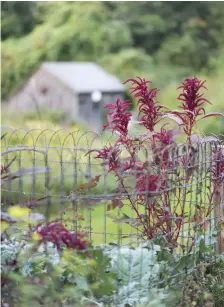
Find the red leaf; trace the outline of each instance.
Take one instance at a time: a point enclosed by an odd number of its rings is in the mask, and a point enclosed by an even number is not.
[[[99,180],[101,176],[100,175],[93,178],[88,182],[80,185],[78,188],[78,190],[81,190],[95,187],[99,181]]]
[[[209,113],[204,116],[197,121],[198,122],[203,119],[208,117],[215,116],[223,116],[224,118],[224,114],[217,112],[213,112],[215,113]]]
[[[122,208],[124,204],[123,203],[120,199],[113,199],[115,200],[111,200],[113,201],[107,205],[107,211],[109,211],[113,210],[118,207],[121,208]]]

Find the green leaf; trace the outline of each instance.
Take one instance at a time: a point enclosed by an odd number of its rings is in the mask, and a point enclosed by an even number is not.
[[[85,277],[77,275],[77,276],[74,277],[74,279],[77,285],[78,289],[85,291],[88,291],[89,289],[88,283]]]

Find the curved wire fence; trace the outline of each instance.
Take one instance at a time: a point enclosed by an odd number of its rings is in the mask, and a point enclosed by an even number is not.
[[[104,138],[97,133],[91,132],[82,134],[78,131],[70,132],[63,130],[46,130],[42,131],[35,129],[28,131],[21,129],[14,130],[7,127],[2,128],[2,168],[10,164],[10,177],[2,177],[2,210],[6,212],[10,206],[15,205],[32,207],[33,211],[49,221],[58,219],[76,232],[82,231],[87,233],[93,247],[100,246],[106,250],[113,247],[115,256],[116,250],[124,257],[132,257],[132,249],[127,250],[120,250],[121,247],[129,246],[137,248],[146,242],[145,237],[138,227],[134,210],[130,208],[130,202],[139,198],[156,197],[157,191],[149,195],[150,191],[137,191],[133,188],[127,191],[117,190],[117,179],[108,173],[107,165],[100,160],[96,158],[97,151],[103,148],[106,143]],[[215,159],[213,154],[223,148],[224,143],[214,136],[209,138],[204,138],[195,144],[191,152],[191,160],[178,166],[175,161],[184,161],[188,149],[185,144],[180,144],[170,150],[170,159],[171,163],[167,169],[167,179],[170,185],[164,185],[163,190],[164,194],[169,193],[170,208],[176,212],[175,220],[171,221],[171,234],[177,228],[181,207],[185,210],[184,226],[180,228],[178,242],[180,246],[193,246],[195,229],[201,228],[201,235],[207,238],[207,244],[212,244],[212,234],[215,226],[224,221],[223,186],[220,190],[219,198],[212,189],[212,180],[214,163],[224,163],[217,155]],[[132,173],[128,173],[128,183],[130,187],[135,187],[139,172],[137,168]],[[150,161],[150,151],[147,147],[138,152],[139,159]],[[175,181],[177,172],[190,173],[191,177],[180,183]],[[129,288],[125,289],[122,295],[131,297],[132,284]],[[218,242],[215,246],[223,253],[223,242]],[[149,270],[148,264],[143,262],[141,270]],[[147,259],[147,252],[142,248],[141,256]],[[140,208],[139,211],[144,218],[146,208]],[[156,165],[155,170],[159,175],[160,167]],[[120,172],[124,173],[125,169],[121,167]],[[156,253],[152,246],[151,254]],[[187,254],[187,248],[181,251]],[[136,201],[138,207],[141,205]],[[123,264],[117,262],[118,266]],[[144,281],[140,279],[140,284]],[[158,284],[158,280],[153,281]]]
[[[39,199],[45,197],[42,207],[53,216],[59,215],[62,220],[65,212],[71,206],[70,211],[85,215],[85,227],[88,231],[90,238],[95,237],[100,238],[98,242],[107,243],[112,239],[116,241],[116,236],[123,237],[131,234],[131,227],[111,227],[112,218],[109,217],[108,203],[113,199],[124,199],[127,195],[114,191],[116,184],[114,179],[108,173],[106,167],[99,159],[95,159],[96,151],[102,149],[106,141],[98,134],[94,132],[89,132],[82,134],[78,131],[68,132],[62,129],[57,131],[49,129],[42,131],[38,129],[27,130],[21,129],[15,130],[5,127],[1,133],[6,135],[2,140],[2,164],[7,165],[12,159],[16,159],[11,166],[12,173],[31,168],[36,171],[19,177],[14,182],[10,181],[2,187],[2,197],[6,204],[22,204],[32,199]],[[212,147],[223,146],[223,142],[214,137],[209,137],[195,147],[194,159],[188,167],[194,171],[190,181],[185,183],[188,197],[185,201],[188,206],[187,210],[193,213],[188,217],[191,218],[197,204],[208,206],[211,181],[211,170],[214,159],[211,154]],[[101,176],[99,181],[95,187],[87,187],[79,195],[75,194],[79,185],[87,183],[97,176]],[[172,161],[177,160],[184,155],[185,144],[180,144],[172,153]],[[174,163],[168,170],[170,174],[170,181],[176,170]],[[149,159],[146,148],[145,152],[138,152],[143,159]],[[207,219],[214,223],[213,210]],[[174,181],[171,189],[175,190],[178,186]],[[119,214],[126,210],[121,207]],[[138,174],[133,172],[133,178]],[[131,197],[135,197],[134,191]],[[74,225],[77,224],[74,219]]]

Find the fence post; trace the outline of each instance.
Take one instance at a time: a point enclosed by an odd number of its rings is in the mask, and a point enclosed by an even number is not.
[[[216,191],[214,201],[214,206],[215,222],[215,226],[217,226],[220,230],[220,232],[217,239],[217,244],[216,249],[217,253],[224,253],[224,182],[221,182],[220,188]],[[224,147],[221,145],[217,146],[220,147]]]
[[[224,253],[224,184],[222,184],[220,188],[220,191],[216,194],[215,199],[214,206],[215,204],[215,220],[216,226],[218,226],[220,230],[220,232],[217,239],[217,245],[216,249],[218,253]]]

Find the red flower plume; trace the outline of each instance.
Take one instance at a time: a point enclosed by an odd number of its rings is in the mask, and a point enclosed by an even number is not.
[[[128,131],[128,124],[131,118],[131,114],[128,110],[132,104],[128,101],[121,101],[120,98],[117,98],[116,104],[109,104],[105,106],[105,107],[111,111],[108,114],[108,123],[104,125],[103,129],[110,128],[114,131],[121,133],[121,135],[127,135]]]
[[[139,77],[137,78],[139,79],[129,79],[125,82],[123,83],[132,82],[133,87],[131,88],[132,90],[131,94],[132,93],[134,93],[134,98],[138,98],[139,113],[139,119],[145,127],[151,131],[154,131],[154,126],[160,121],[160,117],[162,114],[162,109],[164,109],[164,107],[159,104],[156,100],[157,92],[158,94],[159,89],[155,88],[150,89],[147,84],[152,82],[148,81]],[[142,113],[144,115],[140,116]]]

